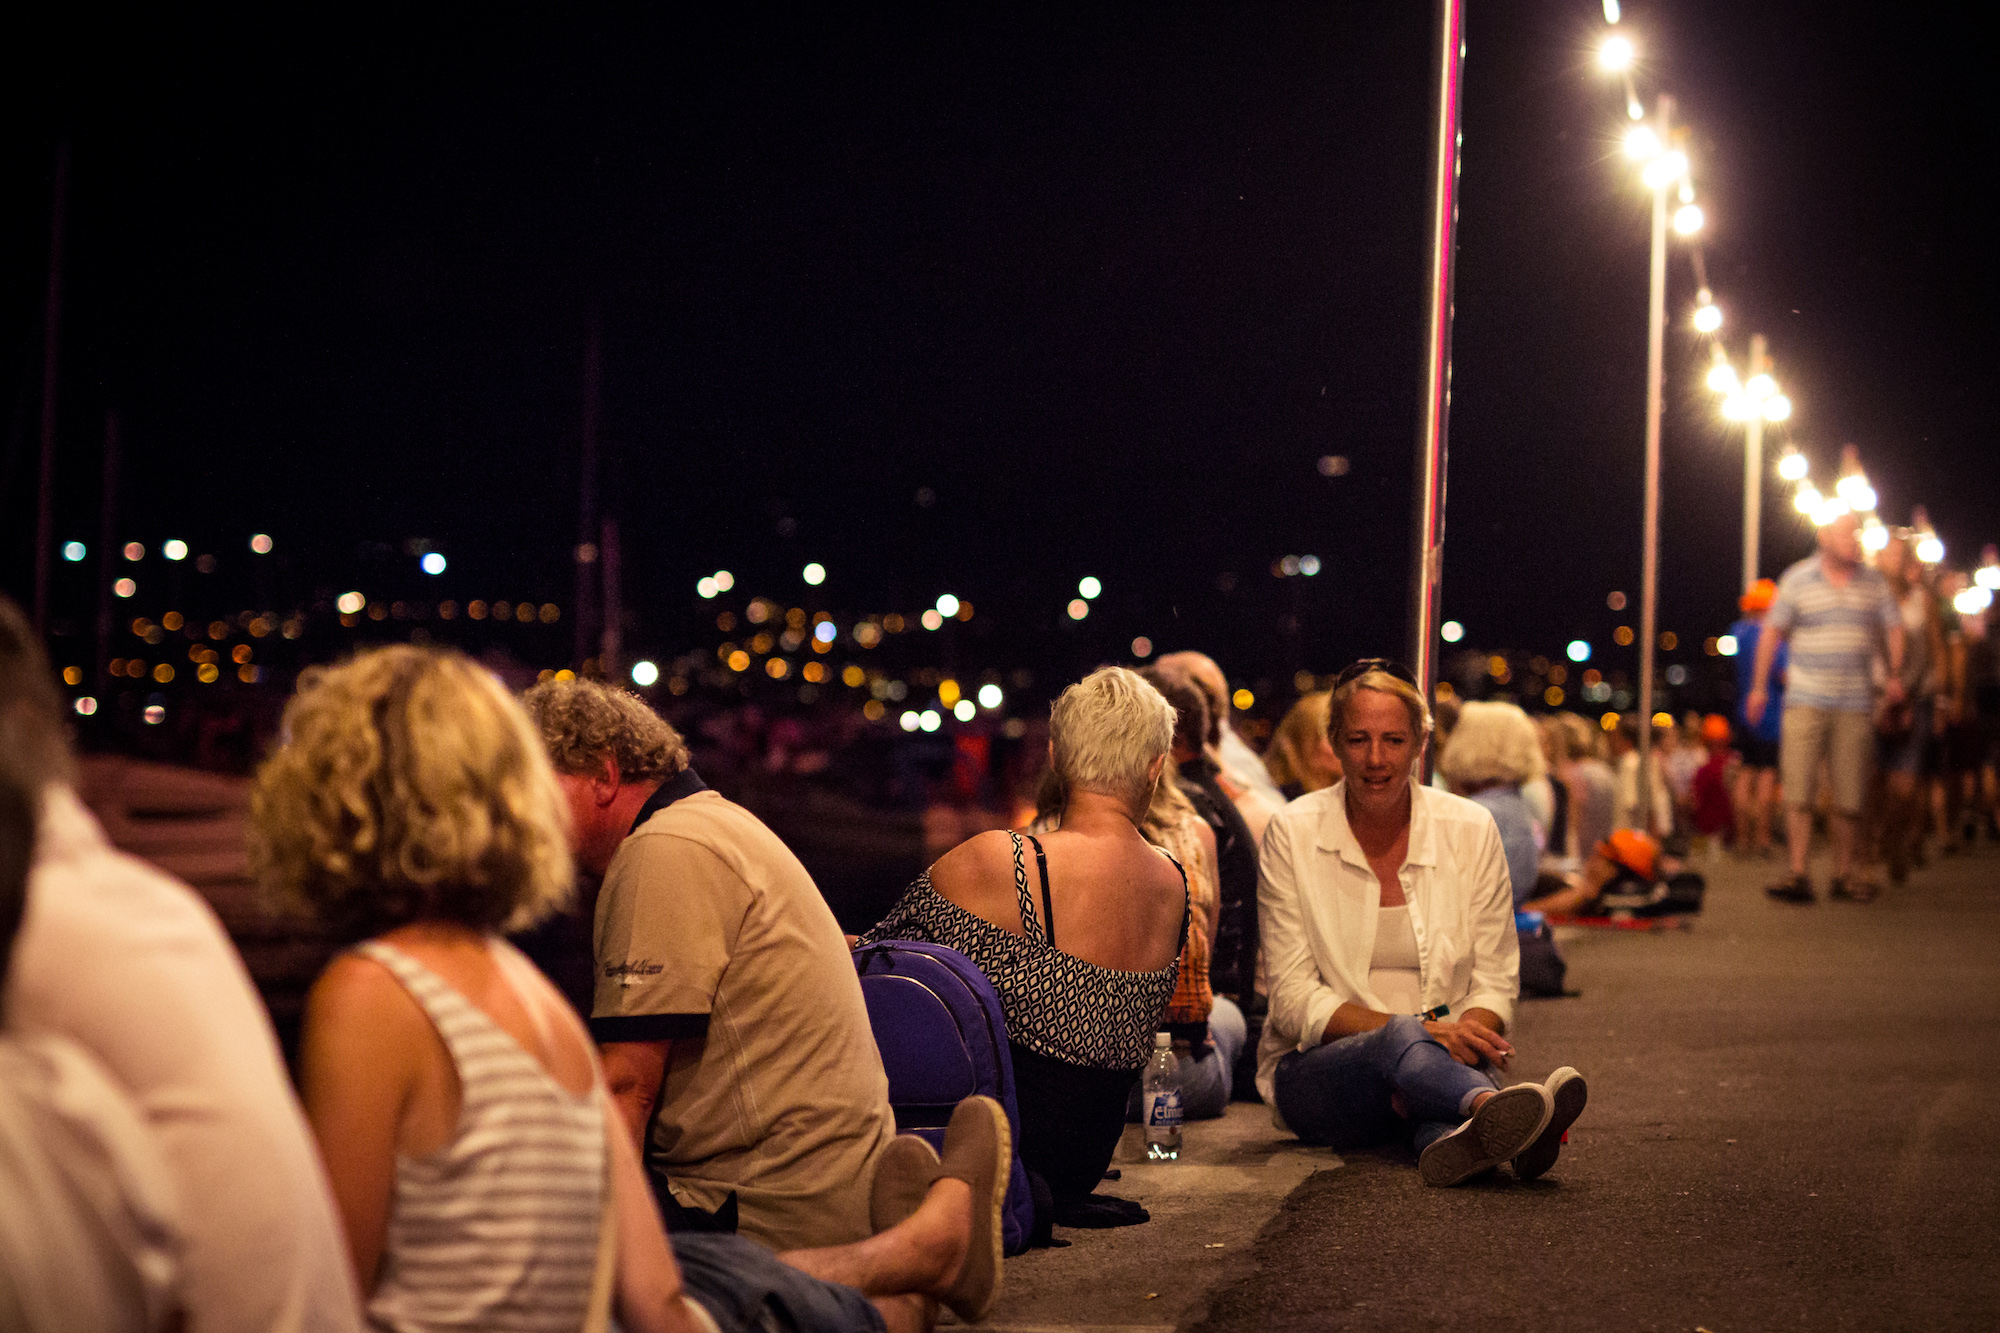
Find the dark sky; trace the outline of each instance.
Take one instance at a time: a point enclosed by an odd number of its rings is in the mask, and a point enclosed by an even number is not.
[[[72,143],[68,287],[63,326],[58,538],[94,539],[103,412],[117,406],[127,439],[120,540],[176,537],[242,562],[247,533],[274,533],[300,596],[363,579],[358,544],[428,538],[451,556],[450,596],[569,598],[585,329],[601,322],[607,504],[624,520],[636,648],[670,653],[714,638],[695,578],[727,566],[744,592],[799,599],[805,560],[833,571],[819,599],[847,614],[921,608],[946,589],[976,601],[980,655],[1077,667],[1118,655],[1134,633],[1272,673],[1400,647],[1421,321],[1428,6],[1392,4],[769,10],[630,21],[499,11],[425,28],[405,18],[96,18],[9,45],[0,113],[0,364],[6,371],[0,585],[26,596],[53,144]],[[1826,472],[1842,441],[1860,443],[1893,520],[1923,501],[1958,555],[1994,533],[1995,452],[1984,445],[1995,280],[1982,195],[1995,125],[1978,44],[1942,14],[1803,4],[1627,4],[1625,26],[1646,56],[1640,86],[1677,94],[1710,222],[1707,261],[1735,353],[1762,328],[1798,410],[1791,434]],[[1470,3],[1445,605],[1478,645],[1553,652],[1570,636],[1608,637],[1607,592],[1637,585],[1648,201],[1613,148],[1623,98],[1591,65],[1600,5]],[[1722,629],[1736,588],[1742,455],[1698,382],[1706,357],[1685,324],[1695,284],[1678,250],[1671,267],[1662,625],[1693,639]],[[1766,573],[1809,542],[1770,487]],[[1083,626],[1061,615],[1084,573],[1109,589]],[[1273,580],[1273,559],[1311,551],[1326,562],[1317,579]],[[1319,476],[1324,454],[1352,460],[1347,476]]]

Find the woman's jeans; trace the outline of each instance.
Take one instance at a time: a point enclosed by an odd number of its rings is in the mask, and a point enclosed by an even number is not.
[[[1232,1072],[1246,1040],[1247,1024],[1239,1006],[1225,997],[1215,996],[1208,1021],[1208,1033],[1212,1046],[1178,1061],[1183,1119],[1188,1120],[1214,1119],[1224,1115],[1233,1094]],[[1127,1116],[1128,1122],[1137,1123],[1143,1119],[1143,1074],[1131,1093]]]
[[[1375,1031],[1351,1035],[1308,1051],[1286,1054],[1277,1065],[1274,1082],[1278,1109],[1288,1127],[1306,1142],[1342,1150],[1370,1146],[1402,1138],[1413,1121],[1418,1153],[1468,1118],[1475,1095],[1497,1088],[1489,1076],[1456,1060],[1413,1016],[1401,1015]],[[1400,1092],[1410,1117],[1407,1121],[1391,1107],[1391,1094]]]

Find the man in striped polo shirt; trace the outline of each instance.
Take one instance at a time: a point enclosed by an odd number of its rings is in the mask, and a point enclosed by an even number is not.
[[[1790,648],[1781,731],[1780,766],[1787,804],[1790,879],[1766,889],[1774,899],[1807,904],[1816,899],[1807,871],[1815,788],[1823,762],[1828,773],[1835,807],[1832,819],[1835,869],[1829,896],[1867,902],[1876,894],[1872,886],[1851,884],[1857,832],[1872,766],[1874,690],[1870,668],[1879,649],[1884,649],[1889,667],[1885,693],[1891,704],[1901,699],[1900,672],[1905,646],[1901,617],[1882,575],[1862,562],[1858,519],[1849,513],[1819,528],[1819,554],[1796,563],[1784,574],[1760,635],[1744,715],[1754,728],[1769,705],[1767,689],[1772,662],[1781,642]]]

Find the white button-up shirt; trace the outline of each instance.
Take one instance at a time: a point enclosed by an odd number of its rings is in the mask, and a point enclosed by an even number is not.
[[[1292,801],[1268,824],[1260,856],[1259,920],[1269,1011],[1260,1045],[1257,1083],[1266,1103],[1276,1108],[1274,1072],[1284,1054],[1316,1047],[1332,1014],[1343,1002],[1387,1012],[1368,984],[1382,889],[1347,821],[1344,782]],[[1399,878],[1418,943],[1423,1009],[1448,1006],[1453,1016],[1480,1007],[1511,1023],[1518,986],[1519,953],[1508,868],[1499,832],[1491,815],[1477,803],[1413,783],[1410,836]]]

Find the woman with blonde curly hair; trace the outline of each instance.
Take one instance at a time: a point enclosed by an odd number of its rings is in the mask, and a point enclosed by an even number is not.
[[[404,1333],[449,1329],[602,1330],[614,1303],[622,1328],[656,1330],[755,1327],[768,1300],[781,1296],[800,1327],[927,1329],[969,1255],[969,1195],[957,1180],[940,1180],[898,1212],[899,1224],[857,1245],[775,1256],[743,1236],[687,1237],[687,1288],[585,1029],[560,994],[499,932],[530,926],[565,901],[571,878],[563,798],[534,724],[491,674],[457,654],[392,646],[304,676],[285,714],[285,742],[260,770],[252,793],[252,865],[267,885],[305,904],[355,947],[335,958],[309,994],[299,1065],[304,1100],[331,1182],[371,1325]],[[849,1274],[847,1286],[806,1274]]]
[[[460,656],[396,646],[305,675],[285,714],[285,742],[260,769],[252,795],[251,863],[264,884],[303,903],[355,948],[335,958],[309,994],[299,1062],[303,1097],[333,1188],[371,1324],[398,1330],[492,1326],[579,1329],[592,1306],[609,1182],[617,1180],[620,1212],[650,1208],[635,1162],[606,1162],[626,1141],[615,1132],[586,1034],[558,994],[498,932],[532,925],[564,901],[571,881],[560,795],[536,735],[519,707],[491,675]],[[657,1231],[627,1225],[621,1313],[636,1325],[690,1327]]]

